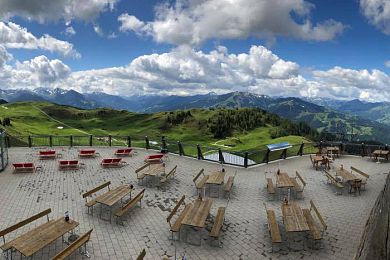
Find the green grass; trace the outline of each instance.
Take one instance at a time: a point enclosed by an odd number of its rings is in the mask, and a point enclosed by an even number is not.
[[[185,154],[196,156],[196,144],[200,144],[204,155],[213,152],[220,148],[226,151],[247,151],[252,152],[266,149],[265,144],[282,142],[286,141],[292,144],[306,143],[311,141],[299,136],[289,136],[272,139],[269,132],[275,126],[260,127],[247,132],[237,132],[230,138],[219,140],[214,138],[205,125],[208,119],[217,112],[212,110],[196,109],[191,110],[192,118],[184,123],[171,127],[166,130],[161,130],[166,118],[166,111],[152,114],[138,114],[125,111],[106,109],[85,110],[43,102],[18,102],[20,103],[7,104],[0,108],[0,118],[10,117],[12,126],[6,127],[6,131],[11,135],[17,136],[38,135],[53,135],[53,144],[58,145],[66,145],[70,143],[69,137],[60,137],[70,135],[86,137],[74,137],[73,141],[75,145],[88,145],[89,137],[84,135],[90,134],[94,136],[104,136],[113,135],[113,145],[125,145],[127,139],[116,136],[132,136],[132,146],[145,147],[144,137],[148,136],[151,141],[159,142],[151,147],[159,148],[162,135],[166,136],[169,150],[178,152],[177,140],[182,142]],[[47,138],[41,139],[34,138],[34,145],[43,145],[48,143]],[[105,142],[94,137],[93,143],[104,144]],[[41,111],[47,112],[51,118]],[[64,129],[57,129],[60,125]]]

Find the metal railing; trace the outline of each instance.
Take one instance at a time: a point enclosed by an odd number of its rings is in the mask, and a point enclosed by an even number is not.
[[[379,149],[389,150],[387,145],[378,145],[350,143],[330,142],[321,142],[317,143],[311,142],[295,144],[290,148],[277,151],[272,151],[265,147],[257,149],[245,151],[237,151],[233,149],[225,149],[215,146],[211,147],[198,144],[188,143],[183,143],[180,141],[168,139],[164,136],[153,138],[147,136],[143,137],[125,136],[114,136],[72,135],[68,136],[48,135],[13,136],[7,135],[5,139],[7,147],[31,147],[76,146],[102,146],[131,147],[158,150],[162,152],[168,152],[184,156],[227,164],[246,167],[269,162],[290,157],[316,153],[323,147],[332,146],[337,146],[343,154],[366,156],[370,155],[374,150]]]

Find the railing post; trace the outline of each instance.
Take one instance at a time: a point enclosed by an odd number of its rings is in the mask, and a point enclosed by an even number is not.
[[[388,148],[388,144],[385,144],[385,149],[387,152]]]
[[[280,156],[280,159],[286,159],[287,153],[287,149],[284,149]]]
[[[5,136],[6,147],[9,148],[11,147],[10,139],[8,135]]]
[[[177,142],[179,151],[179,155],[182,156],[184,155],[184,151],[182,145],[180,141]]]
[[[220,147],[218,150],[219,158],[219,162],[224,163],[225,163],[224,157],[222,151]]]
[[[245,152],[244,159],[244,167],[247,168],[248,166],[248,152]]]
[[[145,136],[145,147],[146,149],[150,149],[150,146],[148,136]]]
[[[53,146],[52,137],[50,134],[49,139],[49,146],[52,147]]]
[[[89,138],[89,146],[93,146],[93,135],[90,135]]]
[[[73,137],[71,134],[70,139],[70,147],[73,147]]]
[[[131,138],[129,135],[127,138],[127,146],[130,147],[131,147]]]
[[[265,156],[263,160],[263,162],[268,164],[269,162],[269,157],[270,151],[268,148]]]
[[[32,138],[29,134],[28,139],[28,145],[31,149],[32,145]]]
[[[365,145],[363,142],[361,145],[361,156],[364,157],[365,155]]]
[[[198,160],[203,160],[204,158],[202,153],[201,148],[199,144],[197,144],[197,156]]]
[[[300,147],[297,155],[302,156],[303,154],[304,144],[303,141]]]
[[[112,144],[112,136],[110,135],[108,137],[109,145],[111,148]]]
[[[161,146],[162,150],[161,148],[162,152],[166,153],[164,152],[168,152],[168,151],[166,143],[165,136],[161,136],[162,148]]]

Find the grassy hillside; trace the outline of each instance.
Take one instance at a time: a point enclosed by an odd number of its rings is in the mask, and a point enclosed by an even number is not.
[[[290,135],[272,139],[272,132],[280,130],[280,126],[269,124],[246,131],[234,130],[231,137],[216,139],[207,126],[210,119],[217,114],[220,110],[194,109],[190,110],[191,116],[180,123],[167,126],[167,118],[171,112],[162,112],[151,114],[140,114],[124,111],[109,109],[103,109],[85,110],[43,102],[19,102],[0,106],[0,118],[10,117],[12,125],[4,128],[8,133],[15,136],[24,135],[83,135],[90,134],[98,136],[131,136],[135,142],[138,138],[141,144],[145,135],[149,136],[151,140],[160,140],[161,135],[165,135],[168,140],[181,141],[185,144],[200,144],[204,147],[216,148],[221,146],[224,150],[239,151],[245,151],[258,149],[269,143],[275,143],[283,141],[288,141],[293,144],[304,142],[309,142],[309,140],[301,136]]]

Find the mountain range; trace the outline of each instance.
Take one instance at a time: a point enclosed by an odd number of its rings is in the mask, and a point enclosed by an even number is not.
[[[273,97],[243,92],[235,92],[219,95],[212,93],[203,95],[183,96],[161,96],[157,95],[139,96],[122,96],[110,95],[102,92],[82,93],[72,90],[41,88],[31,90],[0,90],[0,98],[8,102],[27,101],[44,101],[86,109],[104,107],[141,113],[149,113],[182,109],[199,108],[209,108],[226,107],[230,108],[243,107],[257,107],[295,121],[302,121],[322,131],[332,132],[342,138],[352,138],[356,141],[367,140],[379,141],[385,143],[390,143],[390,102],[371,103],[358,100],[338,100],[322,98]]]

